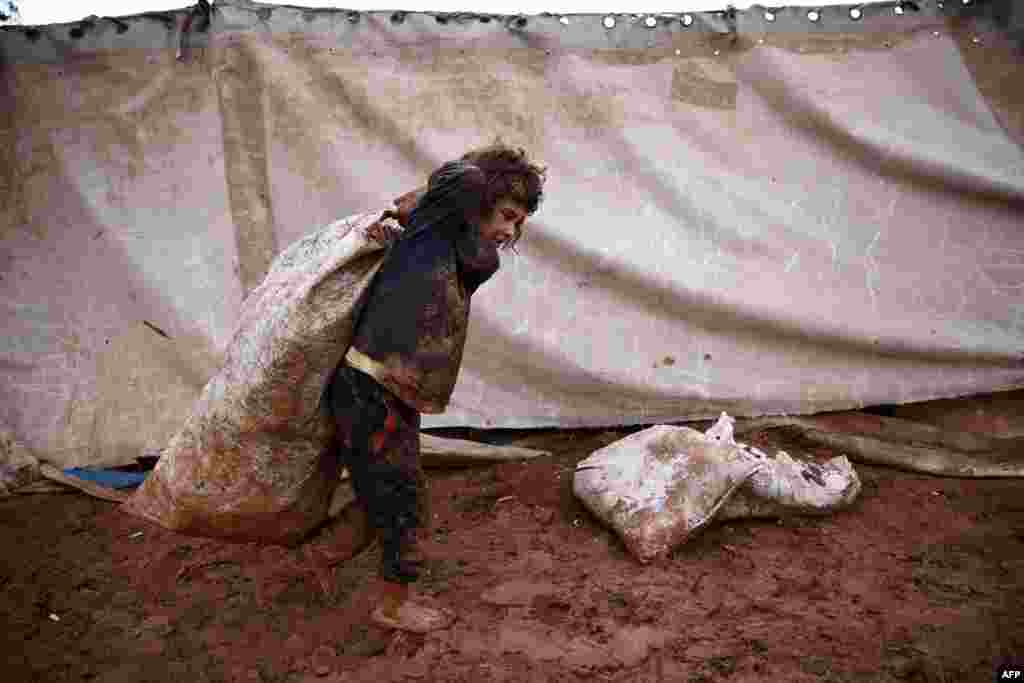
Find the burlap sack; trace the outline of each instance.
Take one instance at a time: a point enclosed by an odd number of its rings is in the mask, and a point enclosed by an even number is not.
[[[338,483],[338,466],[330,452],[335,430],[321,396],[331,374],[348,348],[361,301],[393,241],[403,230],[398,221],[379,212],[342,219],[290,246],[275,259],[266,278],[244,301],[237,329],[227,349],[223,366],[204,388],[184,426],[174,435],[152,474],[123,508],[175,531],[236,539],[286,543],[295,543],[326,519],[332,494]]]
[[[718,510],[743,483],[764,465],[733,443],[724,442],[687,427],[657,425],[602,448],[578,464],[574,477],[574,493],[589,510],[618,533],[631,553],[644,563],[665,555],[712,520]]]

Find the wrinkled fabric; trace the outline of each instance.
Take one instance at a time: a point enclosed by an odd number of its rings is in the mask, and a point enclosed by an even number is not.
[[[473,298],[472,322],[455,391],[444,414],[423,414],[423,426],[492,428],[587,427],[675,423],[718,416],[801,415],[1024,388],[1024,233],[1022,226],[1024,109],[1019,42],[1024,16],[1018,1],[923,3],[897,17],[891,2],[867,3],[855,22],[845,7],[824,8],[819,22],[807,21],[807,8],[739,9],[729,17],[708,11],[658,16],[658,27],[624,15],[607,31],[601,14],[528,17],[522,26],[487,18],[442,22],[416,11],[393,23],[389,12],[337,13],[236,0],[221,0],[207,30],[189,34],[195,50],[176,59],[177,28],[143,15],[96,23],[72,40],[67,25],[11,27],[1,32],[0,168],[0,419],[37,457],[60,467],[130,465],[143,450],[164,448],[222,362],[243,303],[281,249],[337,217],[385,204],[400,190],[416,188],[437,165],[499,135],[550,167],[544,207],[530,222],[515,256]]]
[[[500,264],[496,246],[481,239],[475,224],[479,218],[474,202],[479,203],[480,189],[479,169],[465,164],[445,164],[436,175],[442,179],[422,196],[409,216],[409,227],[394,245],[373,282],[353,338],[352,347],[376,363],[354,363],[421,413],[439,413],[445,411],[455,386],[466,340],[472,294],[497,271]]]

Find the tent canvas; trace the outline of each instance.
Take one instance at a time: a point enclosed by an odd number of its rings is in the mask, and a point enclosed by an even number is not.
[[[550,168],[549,194],[515,255],[476,298],[462,374],[449,412],[424,419],[424,427],[581,427],[663,423],[717,416],[797,415],[1024,388],[1020,294],[1024,285],[1024,102],[1015,86],[1023,10],[1013,2],[925,4],[897,16],[890,4],[826,8],[811,22],[804,8],[752,8],[729,13],[618,15],[609,27],[600,15],[499,17],[312,10],[227,0],[206,17],[197,8],[71,25],[4,28],[0,35],[3,111],[0,152],[2,251],[0,420],[38,457],[58,467],[117,465],[164,446],[220,363],[246,294],[261,281],[274,255],[313,229],[353,213],[383,209],[397,193],[419,185],[436,165],[496,136],[528,148]]]

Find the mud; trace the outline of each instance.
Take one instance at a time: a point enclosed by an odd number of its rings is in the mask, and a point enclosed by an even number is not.
[[[595,431],[477,432],[445,430],[444,435],[547,449],[554,455],[537,461],[431,472],[434,525],[426,549],[429,570],[417,589],[422,598],[455,608],[460,618],[450,630],[426,636],[400,636],[366,626],[379,550],[375,546],[346,562],[336,562],[352,536],[345,526],[328,527],[299,549],[232,543],[178,535],[124,514],[110,503],[73,494],[28,496],[0,501],[0,612],[5,616],[0,638],[7,681],[199,682],[557,681],[991,681],[996,659],[1024,652],[1024,480],[951,480],[857,465],[865,487],[853,508],[831,517],[732,522],[713,526],[657,564],[642,566],[571,496],[572,467],[592,451],[628,433]],[[744,438],[760,448],[825,459],[840,454],[821,449],[812,452],[781,429]]]

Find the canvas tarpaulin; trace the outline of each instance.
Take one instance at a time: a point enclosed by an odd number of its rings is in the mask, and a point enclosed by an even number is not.
[[[462,372],[447,414],[425,417],[423,426],[530,427],[647,424],[730,415],[799,414],[1024,388],[1024,92],[1020,88],[1024,10],[1014,2],[889,3],[821,8],[813,22],[806,8],[761,8],[722,13],[500,17],[316,10],[234,1],[218,2],[209,16],[196,9],[42,27],[9,27],[0,32],[3,106],[0,110],[0,420],[37,455],[60,466],[117,465],[165,445],[220,362],[246,294],[262,280],[274,255],[304,235],[347,215],[388,208],[393,197],[423,184],[431,169],[496,136],[526,148],[550,167],[547,196],[514,255],[476,296]]]

